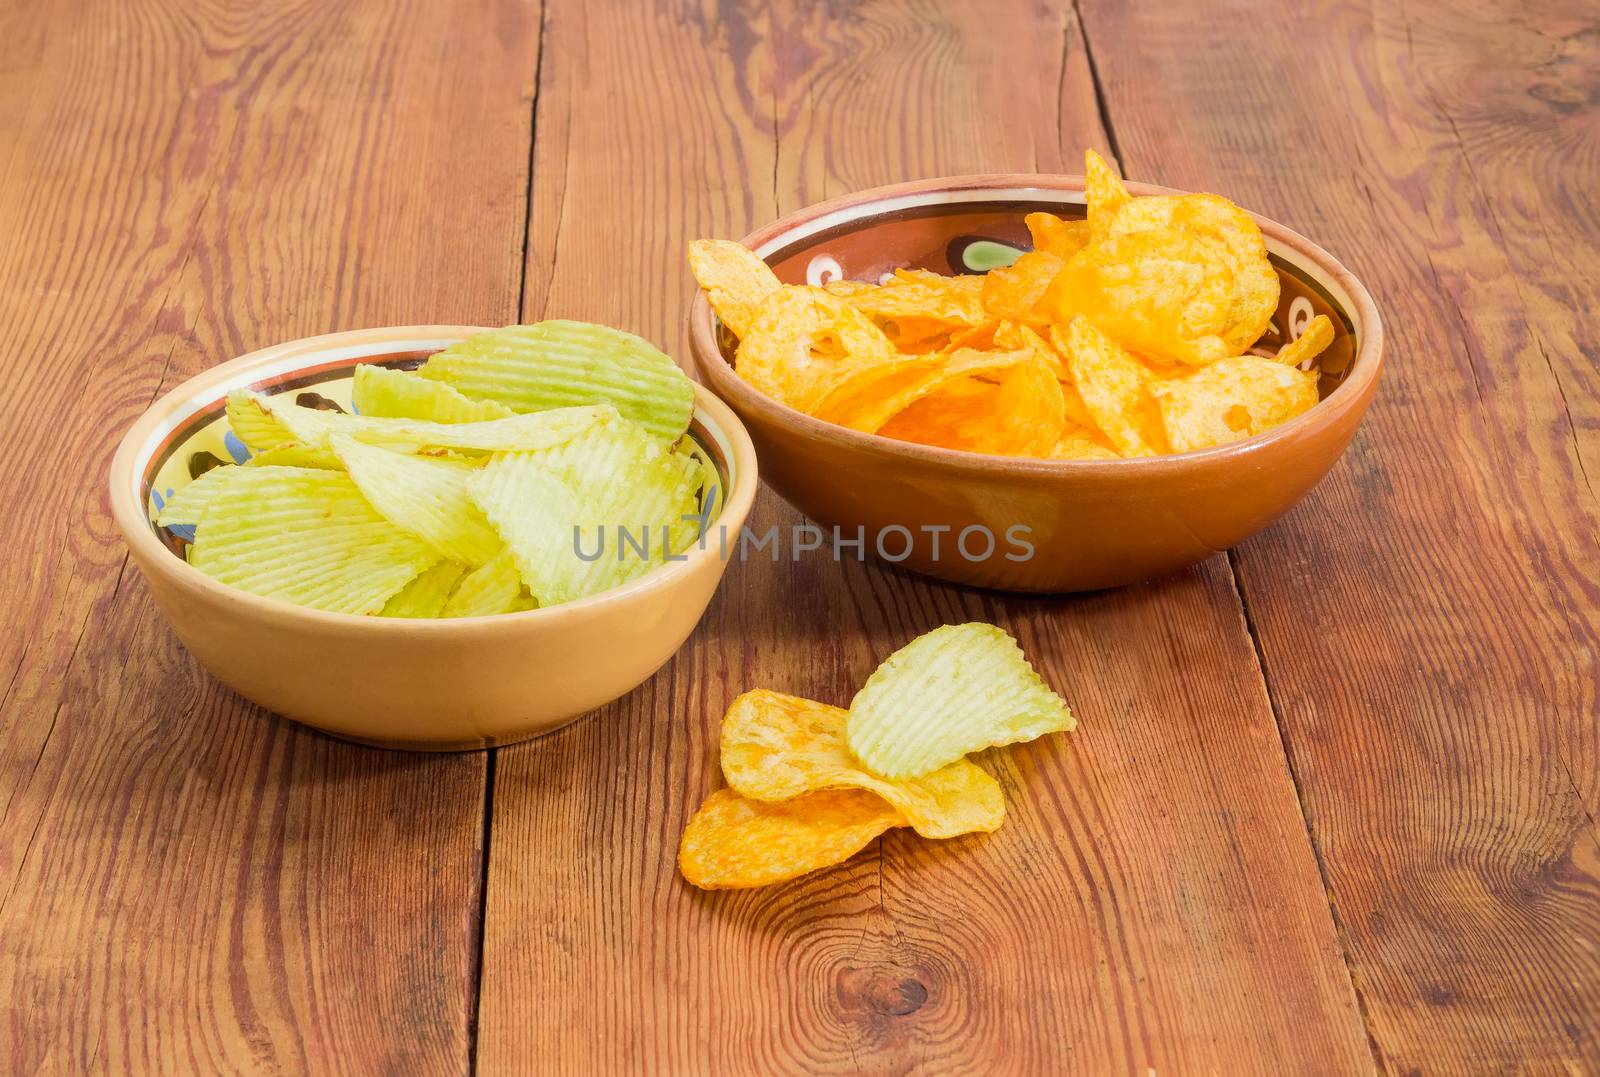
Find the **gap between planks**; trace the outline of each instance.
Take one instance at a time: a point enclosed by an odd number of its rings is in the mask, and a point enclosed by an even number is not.
[[[490,746],[486,751],[479,859],[476,917],[469,967],[472,986],[467,1023],[467,1074],[477,1074],[479,1066],[479,1042],[492,840],[493,836],[495,780],[499,748]],[[538,129],[538,108],[542,90],[547,8],[542,2],[539,8],[538,31],[532,89],[529,95],[527,127],[529,134],[526,157],[526,179],[517,300],[513,319],[523,321],[528,277],[528,251],[531,235],[535,173],[535,152]]]
[[[1242,622],[1251,641],[1262,690],[1267,700],[1277,732],[1284,765],[1294,790],[1297,808],[1316,867],[1350,989],[1355,1002],[1375,1069],[1380,1073],[1387,1073],[1374,1030],[1368,1004],[1357,977],[1349,937],[1332,892],[1325,860],[1310,821],[1302,782],[1290,750],[1280,705],[1269,676],[1266,653],[1249,604],[1236,552],[1231,549],[1226,552],[1232,589]],[[1080,0],[1071,0],[1071,14],[1077,21],[1101,125],[1120,172],[1125,175],[1123,156],[1087,24],[1082,15]]]

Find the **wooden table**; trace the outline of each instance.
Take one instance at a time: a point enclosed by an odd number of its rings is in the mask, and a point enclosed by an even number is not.
[[[0,446],[8,506],[0,571],[0,1071],[571,1072],[1591,1073],[1600,1071],[1600,336],[1600,11],[1585,0],[1282,4],[1021,0],[776,4],[555,0],[225,4],[209,0],[13,0],[0,8]],[[155,613],[111,523],[102,485],[115,438],[157,394],[212,363],[287,338],[377,324],[591,318],[637,331],[685,355],[686,240],[734,235],[816,199],[892,180],[981,171],[1078,172],[1084,145],[1109,154],[1131,178],[1223,192],[1323,242],[1369,283],[1386,318],[1390,361],[1374,410],[1343,463],[1295,512],[1243,547],[1169,579],[1099,595],[1030,600],[944,586],[872,565],[739,563],[679,657],[637,692],[559,734],[495,752],[433,757],[353,748],[262,713],[208,679]],[[997,835],[933,844],[896,832],[844,867],[771,890],[705,895],[682,884],[672,857],[683,821],[716,781],[715,727],[728,700],[755,685],[842,702],[886,653],[920,630],[971,618],[1012,630],[1081,715],[1082,728],[999,759],[1011,819]],[[758,525],[795,518],[763,494]]]

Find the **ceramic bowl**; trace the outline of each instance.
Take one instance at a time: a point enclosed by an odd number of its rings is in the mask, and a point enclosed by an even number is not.
[[[1337,339],[1319,359],[1321,402],[1294,420],[1247,440],[1192,453],[1112,461],[1057,461],[990,456],[896,441],[824,423],[763,396],[735,374],[730,362],[734,343],[700,295],[691,310],[691,345],[699,376],[743,419],[759,452],[765,481],[795,508],[849,540],[865,535],[868,552],[911,569],[954,582],[1025,592],[1083,591],[1125,584],[1176,570],[1241,542],[1289,509],[1319,481],[1346,448],[1375,391],[1383,350],[1381,324],[1367,290],[1325,250],[1280,224],[1257,217],[1282,284],[1281,304],[1261,348],[1275,349],[1320,313],[1332,318]],[[1081,177],[987,175],[918,182],[870,190],[802,210],[744,238],[786,283],[822,284],[839,277],[875,281],[897,268],[922,268],[945,274],[983,272],[1030,247],[1024,216],[1038,209],[1078,219],[1085,215]],[[1173,193],[1165,188],[1129,184],[1136,194]]]
[[[549,730],[624,694],[646,680],[680,647],[700,618],[724,571],[725,561],[713,542],[613,590],[569,604],[519,613],[459,619],[403,620],[329,613],[256,596],[215,581],[186,563],[181,529],[160,529],[153,521],[162,500],[210,465],[246,458],[248,451],[228,433],[223,411],[229,391],[295,392],[303,404],[321,398],[348,407],[352,368],[360,362],[413,367],[428,355],[480,330],[472,327],[422,326],[348,332],[282,344],[224,363],[167,393],[136,422],[121,442],[110,473],[110,499],[115,519],[155,600],[182,642],[218,679],[249,699],[272,711],[341,737],[381,746],[428,750],[458,750],[508,743]],[[718,521],[737,534],[759,483],[751,441],[737,418],[703,387],[698,387],[691,432],[717,466],[726,495]]]

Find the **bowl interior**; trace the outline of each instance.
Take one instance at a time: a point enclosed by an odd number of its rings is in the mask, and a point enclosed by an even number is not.
[[[899,268],[930,270],[944,275],[982,273],[1007,264],[1033,247],[1023,218],[1037,210],[1081,220],[1087,211],[1081,189],[976,186],[916,191],[825,206],[787,226],[774,226],[752,237],[754,247],[785,283],[819,286],[838,278],[878,282]],[[1320,374],[1319,391],[1324,400],[1346,379],[1358,354],[1362,330],[1358,304],[1338,273],[1325,268],[1296,248],[1310,245],[1287,229],[1258,217],[1281,287],[1279,306],[1267,331],[1252,351],[1268,355],[1299,335],[1317,314],[1328,315],[1335,329],[1335,340],[1314,362]],[[719,325],[717,338],[724,358],[731,360],[736,340]],[[1135,194],[1172,192],[1129,184]]]
[[[155,522],[165,502],[192,480],[221,465],[245,463],[254,454],[230,430],[225,412],[228,393],[244,388],[268,395],[290,393],[299,405],[353,413],[351,398],[356,365],[377,364],[399,369],[413,369],[454,341],[442,339],[417,346],[388,346],[332,350],[320,355],[298,357],[298,361],[252,366],[184,402],[165,420],[135,472],[139,483],[137,495],[150,529],[167,549],[182,559],[194,537],[194,526],[161,526]],[[713,518],[719,517],[726,502],[725,492],[734,487],[733,450],[726,435],[697,407],[688,433],[716,468],[716,482],[702,497],[713,497]]]

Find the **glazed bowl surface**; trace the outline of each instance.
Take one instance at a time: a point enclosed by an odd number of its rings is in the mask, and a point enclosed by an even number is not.
[[[421,750],[462,750],[508,743],[550,730],[627,693],[657,671],[693,631],[721,578],[726,564],[714,542],[604,593],[564,605],[496,616],[423,620],[355,616],[308,609],[220,584],[188,564],[182,553],[189,534],[153,522],[163,500],[210,466],[243,461],[250,453],[227,429],[224,412],[227,394],[236,389],[295,394],[299,403],[348,408],[353,368],[363,362],[409,368],[480,329],[460,326],[417,326],[355,331],[289,342],[224,363],[179,386],[156,402],[126,433],[110,468],[112,512],[157,605],[186,647],[220,681],[269,710],[343,738],[381,746]],[[737,418],[704,387],[698,387],[690,432],[719,471],[721,508],[712,521],[738,533],[759,482],[751,441]]]
[[[695,297],[690,316],[691,348],[699,377],[739,414],[757,447],[765,481],[790,504],[848,542],[864,534],[868,550],[882,559],[945,580],[995,589],[1047,593],[1093,590],[1140,581],[1182,568],[1242,542],[1291,508],[1325,475],[1348,445],[1374,394],[1384,352],[1380,318],[1365,287],[1328,252],[1286,227],[1256,215],[1281,283],[1280,305],[1257,349],[1269,352],[1294,337],[1319,313],[1330,316],[1336,339],[1318,359],[1320,403],[1294,419],[1247,440],[1195,452],[1139,459],[1081,461],[999,457],[898,441],[832,425],[781,404],[750,387],[732,368],[736,340],[718,322],[702,294]],[[837,278],[877,281],[898,268],[928,269],[943,274],[985,272],[1031,247],[1024,216],[1042,210],[1074,219],[1085,216],[1082,178],[1040,175],[982,175],[915,182],[870,190],[800,210],[744,238],[785,283],[820,285]],[[1135,195],[1178,193],[1165,188],[1128,183]]]

